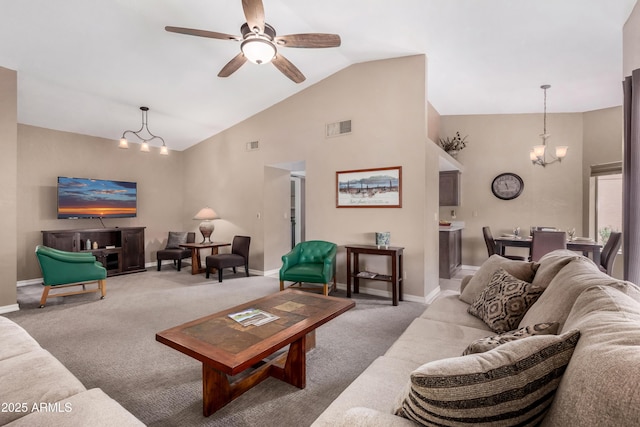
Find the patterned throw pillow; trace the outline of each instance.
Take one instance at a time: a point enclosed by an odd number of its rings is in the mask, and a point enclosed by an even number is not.
[[[169,232],[169,234],[167,242],[166,249],[179,249],[181,244],[187,243],[187,238],[188,232]]]
[[[559,336],[555,335],[534,336],[507,343],[488,352],[430,362],[416,369],[411,375],[410,386],[402,403],[393,413],[412,420],[421,425],[436,426],[446,425],[453,426],[535,426],[542,420],[552,401],[556,390],[580,336],[580,332],[576,329]]]
[[[463,355],[486,352],[508,342],[536,335],[554,335],[558,332],[559,323],[555,322],[553,323],[542,323],[531,326],[527,326],[519,329],[507,332],[494,336],[482,338],[474,341],[464,350]]]
[[[509,331],[517,328],[527,310],[532,306],[545,289],[538,286],[518,279],[500,267],[493,275],[488,285],[480,294],[468,309],[468,313],[481,319],[495,332],[500,333]]]

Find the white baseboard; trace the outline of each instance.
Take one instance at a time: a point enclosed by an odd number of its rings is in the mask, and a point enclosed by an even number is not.
[[[19,281],[17,283],[17,287],[32,285],[38,285],[43,283],[43,278],[40,277],[40,278],[31,279]]]
[[[17,304],[12,304],[10,305],[4,306],[0,306],[0,314],[3,314],[16,311],[19,311],[19,305]]]
[[[392,297],[392,292],[360,286],[360,293],[376,296],[389,298],[391,301]],[[423,297],[418,296],[405,294],[403,292],[403,301],[414,302],[425,304],[426,299]],[[346,284],[341,283],[337,283],[337,288],[346,291]]]

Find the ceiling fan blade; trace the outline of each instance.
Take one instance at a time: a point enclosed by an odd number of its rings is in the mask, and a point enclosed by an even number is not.
[[[260,33],[264,33],[265,23],[265,18],[264,9],[263,5],[262,0],[242,0],[242,4],[246,20],[249,27],[252,30],[257,27]]]
[[[218,74],[218,77],[227,77],[239,69],[247,60],[243,53],[241,52],[225,65]]]
[[[299,69],[283,56],[278,52],[276,56],[272,61],[275,67],[279,70],[286,76],[296,83],[302,83],[306,78]]]
[[[238,41],[242,40],[242,37],[228,34],[210,31],[193,29],[180,27],[166,26],[165,30],[169,32],[179,33],[189,35],[218,39],[227,40],[233,40]]]
[[[284,47],[303,48],[322,48],[337,47],[341,45],[341,40],[339,35],[335,34],[313,33],[309,33],[305,34],[294,34],[275,37],[274,41],[279,45]]]

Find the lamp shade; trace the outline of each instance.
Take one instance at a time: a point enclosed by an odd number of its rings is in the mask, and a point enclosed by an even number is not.
[[[556,149],[556,157],[560,159],[565,157],[567,153],[568,147],[569,146],[557,146]]]
[[[218,219],[220,218],[214,210],[208,207],[204,207],[206,208],[203,208],[195,215],[193,219],[200,220],[209,220]]]
[[[248,60],[256,64],[265,64],[271,62],[276,53],[276,49],[273,44],[259,38],[251,38],[253,39],[248,39],[242,42],[241,47],[242,52]]]
[[[537,157],[543,157],[545,152],[545,145],[536,145],[538,146],[534,146],[533,149],[534,152]]]

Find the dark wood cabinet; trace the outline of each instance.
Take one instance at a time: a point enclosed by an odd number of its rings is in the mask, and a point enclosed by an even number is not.
[[[123,251],[122,268],[123,272],[138,271],[145,268],[144,249],[144,228],[130,228],[122,230],[122,253]]]
[[[127,227],[121,228],[88,229],[43,231],[43,245],[61,250],[73,252],[91,252],[96,258],[107,270],[108,276],[126,273],[145,271],[144,234],[145,227]],[[93,248],[94,242],[98,243],[97,248]],[[87,248],[87,240],[91,242]]]
[[[460,203],[460,171],[444,171],[440,172],[439,181],[439,206],[458,206]]]
[[[439,277],[441,278],[450,279],[461,269],[461,237],[462,229],[450,231],[439,231]]]

